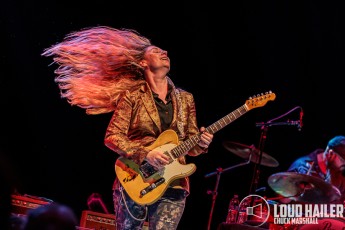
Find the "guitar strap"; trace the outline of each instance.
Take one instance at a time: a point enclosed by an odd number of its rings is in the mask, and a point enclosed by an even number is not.
[[[171,79],[167,76],[167,79],[170,85],[172,85],[174,93],[175,93],[177,100],[178,116],[177,121],[177,125],[179,133],[179,137],[182,139],[186,138],[185,137],[184,126],[183,122],[184,120],[184,114],[182,106],[182,100],[180,92],[180,90],[176,88],[174,84]]]

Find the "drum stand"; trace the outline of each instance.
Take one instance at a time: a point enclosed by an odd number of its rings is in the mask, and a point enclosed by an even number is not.
[[[209,217],[208,224],[208,228],[206,229],[210,230],[211,223],[214,209],[215,204],[218,193],[219,192],[217,192],[221,174],[232,169],[249,164],[251,161],[252,154],[251,152],[247,161],[224,169],[220,167],[214,172],[210,173],[205,175],[205,178],[211,177],[212,176],[217,175],[216,183],[213,191],[208,190],[207,193],[207,194],[212,195],[212,203]]]

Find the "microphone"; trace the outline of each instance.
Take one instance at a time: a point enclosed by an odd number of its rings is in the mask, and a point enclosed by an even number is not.
[[[300,109],[300,117],[298,129],[300,132],[303,126],[303,117],[304,113],[302,107],[300,107],[301,111]]]
[[[262,122],[256,123],[256,127],[261,127],[278,126],[282,126],[286,125],[291,126],[297,126],[297,127],[300,132],[303,126],[303,117],[304,113],[302,108],[301,106],[297,106],[288,112],[282,115],[267,122]],[[288,120],[285,122],[273,122],[285,116],[293,111],[297,110],[295,109],[300,109],[300,115],[299,120]]]
[[[297,126],[299,130],[300,128],[300,120],[288,120],[284,122],[274,122],[262,123],[264,122],[256,123],[257,128],[258,127],[267,126]]]

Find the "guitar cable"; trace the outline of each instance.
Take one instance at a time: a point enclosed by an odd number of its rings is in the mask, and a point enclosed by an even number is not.
[[[128,212],[132,218],[138,221],[145,221],[147,217],[148,209],[147,205],[146,207],[145,205],[146,210],[145,217],[141,219],[135,217],[130,211],[127,205],[125,197],[123,190],[124,189],[121,185],[120,188],[118,189],[120,189],[123,201]]]

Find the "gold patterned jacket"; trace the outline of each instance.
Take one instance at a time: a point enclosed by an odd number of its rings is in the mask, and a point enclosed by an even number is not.
[[[132,160],[139,165],[144,161],[146,156],[150,150],[147,147],[151,145],[162,132],[160,119],[151,90],[146,82],[141,84],[129,91],[125,91],[123,96],[119,101],[107,128],[105,138],[105,145],[122,156]],[[191,93],[179,89],[182,104],[183,116],[178,116],[178,106],[176,92],[173,90],[171,95],[173,107],[173,118],[169,129],[174,130],[179,137],[179,143],[187,138],[198,133],[199,129],[197,125],[194,99]],[[196,144],[187,154],[191,156],[196,156],[207,151],[202,149]],[[175,181],[189,192],[188,178],[185,178],[185,181]],[[179,132],[178,123],[182,124],[184,135]],[[182,156],[179,160],[180,163],[185,164],[185,158]],[[176,185],[173,181],[172,186]]]

